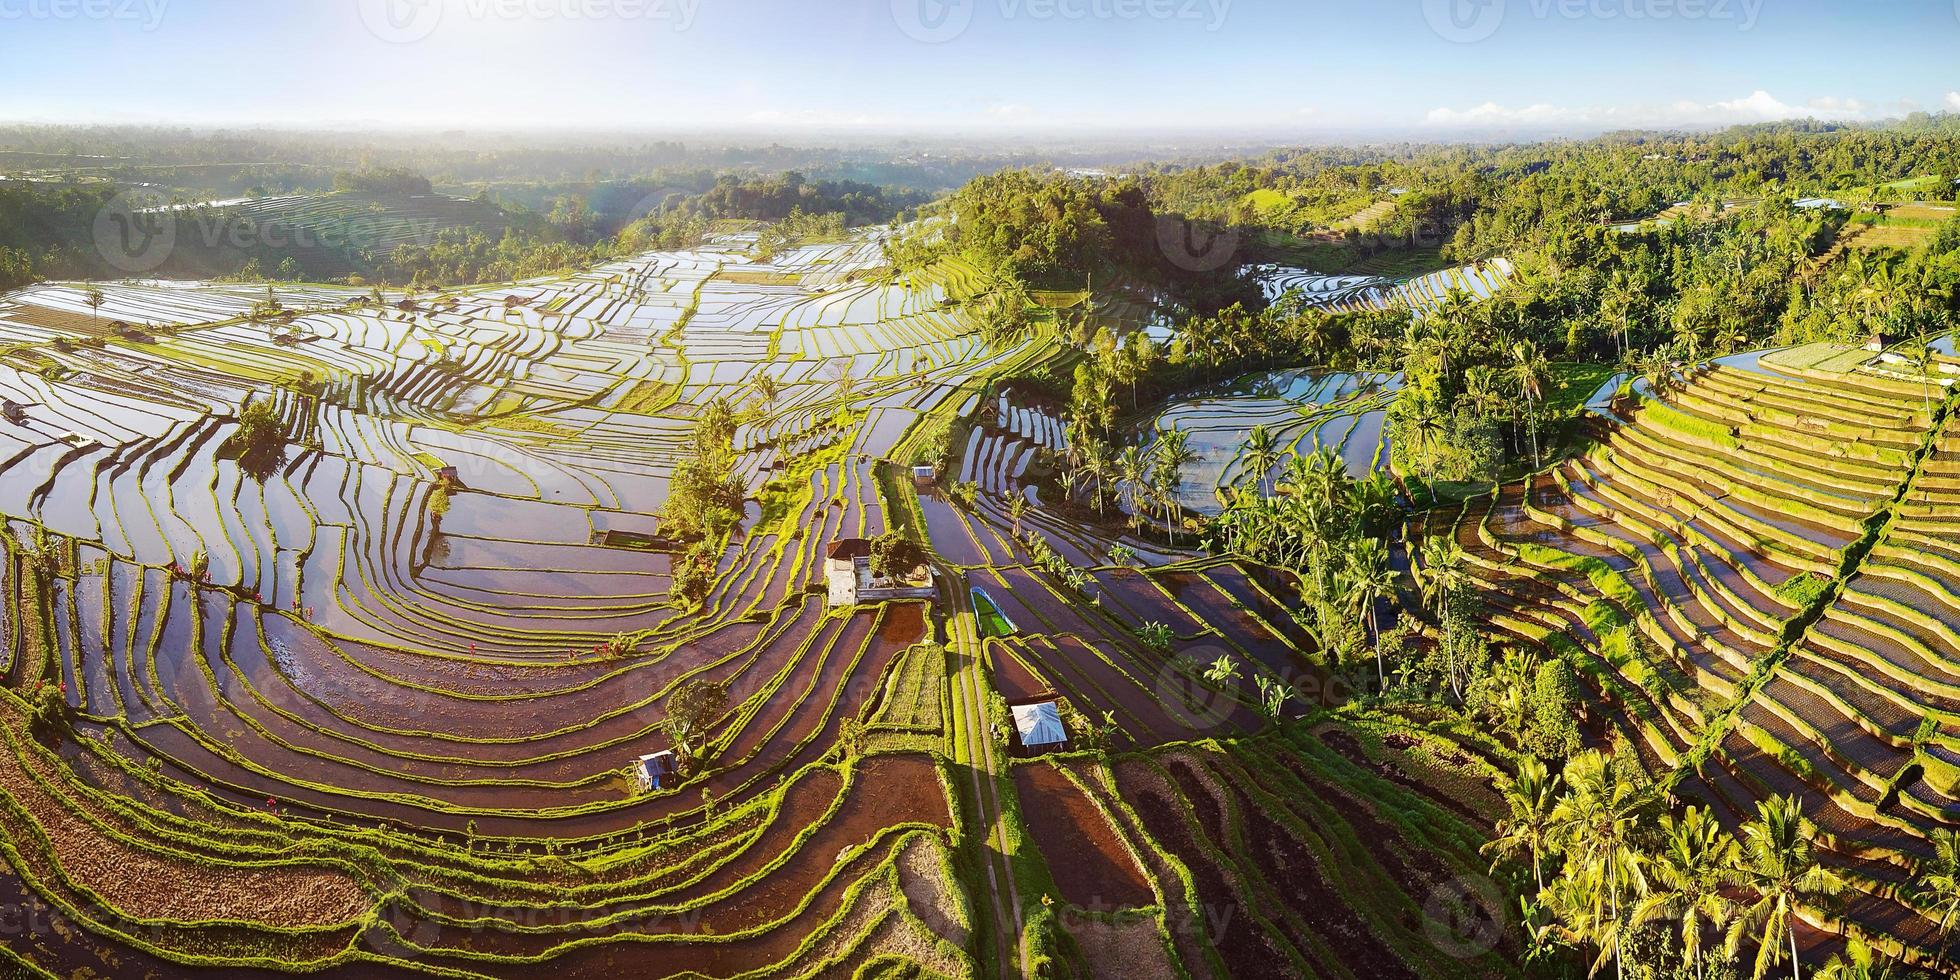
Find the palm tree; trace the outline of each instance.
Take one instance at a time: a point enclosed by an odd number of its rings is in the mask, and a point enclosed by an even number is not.
[[[1132,528],[1137,527],[1137,518],[1140,508],[1139,501],[1145,488],[1148,471],[1147,459],[1141,447],[1137,445],[1125,446],[1121,454],[1115,459],[1113,475],[1120,492],[1129,502],[1130,523]]]
[[[1540,912],[1551,915],[1552,921],[1540,927],[1534,939],[1542,945],[1549,936],[1556,936],[1575,946],[1591,943],[1600,950],[1588,969],[1588,977],[1595,976],[1619,947],[1622,920],[1609,914],[1605,905],[1596,899],[1604,891],[1598,868],[1568,865],[1565,873],[1540,892]]]
[[[1098,440],[1085,438],[1082,449],[1086,477],[1095,484],[1095,503],[1099,521],[1104,516],[1108,485],[1114,472],[1113,465],[1106,445]]]
[[[1742,859],[1737,881],[1757,896],[1733,923],[1728,931],[1728,947],[1732,955],[1751,936],[1759,942],[1753,976],[1759,980],[1783,957],[1786,944],[1794,980],[1801,980],[1794,924],[1802,904],[1836,895],[1846,887],[1841,875],[1818,864],[1812,847],[1817,828],[1803,816],[1799,802],[1793,795],[1767,799],[1758,804],[1758,817],[1743,827]]]
[[[1435,496],[1434,484],[1438,473],[1433,452],[1444,431],[1444,413],[1431,397],[1405,397],[1401,403],[1408,406],[1407,427],[1404,434],[1416,444],[1413,448],[1419,452],[1427,472],[1428,491],[1432,500]]]
[[[1024,493],[1011,493],[1007,506],[1007,513],[1010,519],[1012,536],[1016,539],[1020,538],[1023,519],[1027,516],[1030,509],[1029,501]]]
[[[1833,957],[1822,970],[1814,974],[1815,980],[1879,980],[1883,975],[1877,967],[1875,957],[1869,945],[1862,940],[1854,937],[1848,941],[1845,954],[1841,957]]]
[[[1537,406],[1543,400],[1545,383],[1548,379],[1549,366],[1536,344],[1528,340],[1516,342],[1512,349],[1513,365],[1512,372],[1513,378],[1525,403],[1525,411],[1532,439],[1534,467],[1542,461],[1537,434]]]
[[[1678,822],[1670,815],[1662,818],[1663,849],[1653,857],[1650,867],[1654,890],[1634,908],[1632,922],[1637,926],[1656,922],[1679,923],[1684,960],[1699,975],[1701,964],[1701,942],[1705,929],[1725,930],[1735,906],[1721,891],[1732,879],[1740,848],[1705,808],[1690,807]]]
[[[1396,595],[1397,578],[1389,563],[1386,545],[1376,539],[1364,537],[1355,540],[1346,554],[1346,598],[1355,611],[1364,611],[1374,643],[1378,669],[1378,684],[1385,691],[1386,685],[1377,615],[1379,603]]]
[[[1166,534],[1175,546],[1175,518],[1178,512],[1177,484],[1166,482],[1166,472],[1159,469],[1151,471],[1145,484],[1141,506],[1147,510],[1154,510],[1162,515],[1166,523]]]
[[[1290,496],[1298,496],[1307,492],[1313,478],[1311,465],[1305,456],[1292,448],[1285,457],[1281,477],[1275,488],[1276,492]]]
[[[1554,808],[1552,822],[1559,847],[1568,856],[1569,868],[1577,868],[1595,888],[1590,889],[1591,921],[1614,923],[1611,953],[1618,975],[1624,978],[1624,960],[1620,946],[1623,902],[1647,891],[1644,857],[1635,839],[1640,811],[1645,802],[1641,790],[1617,769],[1607,755],[1592,749],[1567,763],[1563,777],[1571,790]]]
[[[1535,758],[1527,756],[1520,765],[1516,776],[1504,780],[1502,791],[1510,814],[1497,824],[1497,837],[1482,848],[1482,853],[1493,857],[1493,871],[1499,862],[1509,859],[1522,852],[1529,854],[1537,890],[1544,891],[1543,859],[1552,844],[1552,817],[1557,801],[1560,778]]]
[[[1278,440],[1265,425],[1255,425],[1250,431],[1244,452],[1246,463],[1257,475],[1257,484],[1263,493],[1270,493],[1270,478],[1281,457]]]
[[[1666,352],[1656,351],[1640,359],[1639,364],[1639,372],[1655,398],[1664,400],[1674,386],[1676,379],[1671,361]]]
[[[1624,359],[1627,354],[1627,337],[1630,332],[1632,315],[1642,293],[1622,272],[1614,277],[1601,300],[1601,314],[1609,315],[1613,322],[1613,331],[1620,357]]]
[[[103,292],[97,288],[89,288],[85,293],[85,301],[92,311],[94,319],[98,321],[100,317],[99,310],[106,302],[106,298]]]
[[[1921,335],[1907,349],[1908,356],[1921,376],[1923,406],[1930,427],[1934,415],[1931,408],[1932,374],[1936,358],[1935,353],[1927,339]]]
[[[1181,485],[1184,468],[1199,457],[1189,449],[1189,433],[1174,426],[1161,434],[1152,451],[1154,478],[1153,483],[1163,499],[1166,512],[1167,531],[1175,545],[1175,522],[1179,509],[1177,491]]]
[[[1918,897],[1928,911],[1938,915],[1937,922],[1942,942],[1936,961],[1936,966],[1944,962],[1952,929],[1960,917],[1960,833],[1947,829],[1935,830],[1930,839],[1936,853],[1930,868],[1923,869],[1918,884]]]
[[[1421,566],[1424,573],[1420,585],[1425,606],[1440,617],[1455,589],[1464,583],[1466,575],[1463,569],[1464,554],[1459,544],[1445,534],[1435,534],[1425,539],[1421,549]]]

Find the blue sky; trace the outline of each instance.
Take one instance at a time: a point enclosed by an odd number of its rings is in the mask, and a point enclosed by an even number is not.
[[[1199,131],[1297,135],[1381,130],[1600,129],[1626,125],[1706,125],[1806,115],[1863,119],[1960,106],[1960,0],[839,0],[0,0],[0,116],[10,120],[428,126],[959,132]]]

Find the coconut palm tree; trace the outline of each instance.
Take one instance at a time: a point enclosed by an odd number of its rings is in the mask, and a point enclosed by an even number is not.
[[[1527,756],[1520,764],[1517,775],[1503,780],[1502,791],[1509,813],[1497,826],[1497,837],[1482,848],[1482,853],[1493,858],[1493,871],[1497,864],[1523,853],[1529,855],[1537,890],[1544,891],[1543,860],[1552,845],[1552,817],[1558,796],[1560,777],[1535,758]]]
[[[1148,487],[1150,502],[1164,515],[1166,532],[1172,546],[1176,546],[1176,534],[1177,520],[1182,511],[1179,495],[1180,486],[1175,473],[1160,466],[1152,470]]]
[[[1823,969],[1814,974],[1815,980],[1879,980],[1884,975],[1878,967],[1875,956],[1869,945],[1862,940],[1855,937],[1849,940],[1844,956],[1832,958]]]
[[[1658,399],[1665,399],[1675,385],[1676,378],[1671,360],[1664,351],[1655,351],[1640,359],[1638,372],[1648,385],[1654,397]]]
[[[1029,512],[1030,504],[1024,493],[1013,493],[1008,496],[1007,513],[1010,519],[1012,536],[1017,539],[1021,537],[1022,522]]]
[[[1758,804],[1758,817],[1743,827],[1742,861],[1738,873],[1737,882],[1755,895],[1754,901],[1747,904],[1728,930],[1727,942],[1731,955],[1750,937],[1759,943],[1752,977],[1760,980],[1782,959],[1787,947],[1793,980],[1801,980],[1794,925],[1799,909],[1806,903],[1835,896],[1847,886],[1841,876],[1818,863],[1813,849],[1816,827],[1802,815],[1800,803],[1793,795],[1768,799]]]
[[[1552,920],[1539,928],[1535,941],[1543,945],[1549,937],[1556,937],[1574,946],[1593,945],[1600,951],[1590,964],[1587,977],[1595,976],[1619,947],[1622,922],[1597,899],[1604,889],[1599,868],[1568,865],[1564,873],[1540,893],[1539,912]]]
[[[1922,336],[1913,340],[1906,350],[1906,354],[1921,377],[1923,407],[1930,426],[1932,423],[1931,393],[1933,386],[1932,375],[1937,355],[1926,337]]]
[[[1952,930],[1960,918],[1960,833],[1945,828],[1933,832],[1931,839],[1935,853],[1933,863],[1922,870],[1918,883],[1918,896],[1925,909],[1935,914],[1942,941],[1936,961],[1936,966],[1944,963]]]
[[[1346,598],[1355,612],[1364,612],[1375,649],[1380,689],[1386,690],[1386,683],[1377,614],[1379,603],[1396,596],[1397,578],[1390,565],[1386,546],[1377,539],[1363,537],[1355,540],[1346,554],[1345,582],[1347,587]]]
[[[1534,342],[1524,339],[1511,347],[1513,362],[1511,371],[1513,380],[1525,404],[1525,413],[1532,439],[1534,467],[1542,461],[1537,432],[1538,405],[1543,401],[1545,385],[1549,379],[1549,365]]]
[[[1634,909],[1632,921],[1636,926],[1662,922],[1679,925],[1684,960],[1699,976],[1702,964],[1701,942],[1705,931],[1711,927],[1719,933],[1727,928],[1735,907],[1722,890],[1732,879],[1740,848],[1705,808],[1690,807],[1678,822],[1672,815],[1662,818],[1662,849],[1650,861],[1650,880],[1653,890]]]
[[[1437,476],[1437,468],[1434,451],[1444,432],[1444,412],[1432,397],[1405,397],[1402,404],[1407,406],[1406,426],[1402,434],[1415,444],[1410,448],[1419,454],[1426,470],[1427,488],[1432,499],[1435,495],[1434,486]]]
[[[1108,485],[1114,472],[1113,463],[1106,444],[1096,439],[1086,439],[1083,444],[1083,464],[1087,479],[1093,482],[1095,489],[1094,499],[1099,520],[1104,516]]]
[[[1288,451],[1284,461],[1284,467],[1279,484],[1275,488],[1278,492],[1293,496],[1300,496],[1310,492],[1314,477],[1312,465],[1306,456],[1294,449]]]
[[[1257,483],[1262,493],[1269,493],[1271,474],[1281,458],[1278,440],[1265,425],[1256,425],[1250,430],[1244,452],[1246,464],[1257,476]]]
[[[1444,534],[1435,534],[1425,539],[1421,548],[1421,566],[1423,574],[1420,584],[1425,606],[1440,617],[1455,589],[1464,584],[1466,575],[1463,569],[1464,555],[1460,546],[1456,541]]]
[[[1113,476],[1120,493],[1128,501],[1131,527],[1137,527],[1141,499],[1147,487],[1148,461],[1143,449],[1137,445],[1125,446],[1114,462]]]
[[[1593,749],[1573,758],[1565,767],[1564,778],[1571,791],[1555,805],[1551,820],[1560,850],[1566,854],[1569,869],[1577,869],[1590,884],[1591,921],[1613,923],[1611,954],[1618,976],[1625,977],[1619,925],[1627,902],[1647,892],[1644,858],[1635,837],[1645,799],[1640,789],[1620,772],[1605,754]],[[1602,949],[1602,962],[1608,950]]]
[[[1184,468],[1199,458],[1189,447],[1189,432],[1173,426],[1161,433],[1151,453],[1154,485],[1165,499],[1167,530],[1175,545],[1175,521],[1179,511],[1176,492],[1181,485]]]

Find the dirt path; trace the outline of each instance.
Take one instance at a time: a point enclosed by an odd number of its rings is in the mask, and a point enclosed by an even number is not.
[[[1020,898],[1007,857],[1008,845],[998,797],[998,772],[995,749],[988,727],[985,692],[985,663],[978,644],[975,616],[964,588],[950,589],[951,633],[954,640],[957,708],[962,720],[963,744],[956,746],[958,762],[965,767],[974,793],[980,824],[988,829],[983,857],[988,895],[986,906],[993,918],[997,963],[1003,977],[1016,975],[1011,964],[1018,964],[1018,976],[1031,976],[1025,946],[1018,942],[1022,919]]]

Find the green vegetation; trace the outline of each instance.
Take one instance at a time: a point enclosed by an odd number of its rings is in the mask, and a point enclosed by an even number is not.
[[[344,228],[363,214],[434,221],[425,236],[375,232],[330,257],[261,246],[190,250],[163,273],[360,279],[281,286],[47,283],[10,295],[2,324],[12,462],[0,692],[0,859],[74,928],[7,952],[6,971],[173,973],[192,967],[334,975],[612,975],[642,968],[699,976],[1579,976],[1674,980],[1804,971],[1814,925],[1845,939],[1839,976],[1879,960],[1940,974],[1956,907],[1960,611],[1960,444],[1934,343],[1960,306],[1960,225],[1912,210],[1880,216],[1794,205],[1800,191],[1863,206],[1946,190],[1952,120],[1877,127],[1762,126],[1705,138],[1650,134],[1533,146],[1381,147],[1092,171],[995,167],[942,198],[839,164],[811,177],[771,150],[762,165],[659,172],[676,147],[622,154],[620,169],[498,177],[496,161],[385,152],[202,178],[160,166],[153,192],[202,200],[230,181],[247,201],[150,213],[241,228]],[[113,183],[0,189],[0,283],[99,269],[73,249]],[[876,601],[831,592],[827,555],[866,555],[880,580],[932,567],[940,600]],[[1415,283],[1334,286],[1313,273],[1360,269],[1427,274]],[[1619,374],[1635,378],[1600,415],[1583,401]],[[1770,358],[1711,359],[1775,343],[1803,345]],[[1186,483],[1219,491],[1215,510],[1193,505]],[[1843,342],[1890,338],[1889,360]]]

